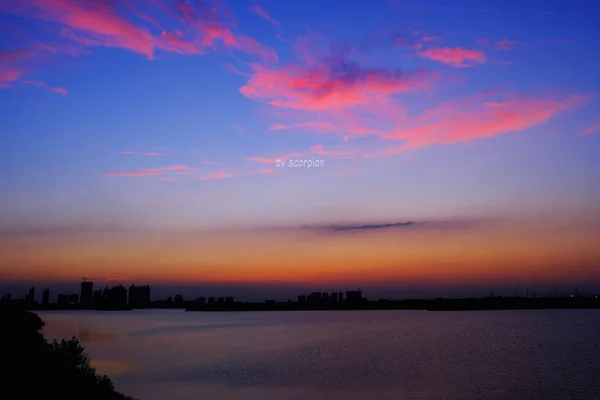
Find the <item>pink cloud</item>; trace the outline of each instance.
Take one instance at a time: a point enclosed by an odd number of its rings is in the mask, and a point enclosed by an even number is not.
[[[347,155],[351,152],[347,151],[330,151],[324,150],[322,144],[318,144],[314,146],[311,146],[311,152],[312,152],[319,155],[334,155],[332,156],[341,155]]]
[[[238,131],[242,133],[245,133],[246,131],[246,129],[242,126],[234,123],[233,125],[232,123],[232,127]]]
[[[490,40],[488,39],[480,39],[475,42],[478,44],[484,46],[489,46],[490,44]]]
[[[238,173],[228,172],[224,170],[217,170],[209,173],[205,175],[199,176],[198,179],[203,180],[225,179],[226,179],[239,176],[239,174]]]
[[[131,155],[151,156],[168,156],[168,155],[163,153],[149,152],[138,152],[128,151],[124,151],[120,153],[122,154]]]
[[[501,50],[511,50],[515,48],[519,43],[515,41],[511,41],[507,39],[504,39],[496,43],[496,48],[497,48]]]
[[[251,75],[240,70],[230,63],[227,62],[222,65],[228,70],[238,75],[246,77],[250,77]]]
[[[276,25],[280,25],[280,23],[276,20],[272,18],[268,12],[263,8],[257,5],[256,5],[249,7],[249,11],[254,14],[261,17],[266,20]]]
[[[272,49],[261,44],[252,38],[241,35],[237,35],[228,29],[217,25],[213,26],[208,26],[203,28],[202,32],[204,36],[199,43],[204,47],[214,47],[217,41],[223,43],[226,47],[230,47],[247,53],[259,56],[265,60],[266,62],[273,63],[278,61],[277,53]]]
[[[251,175],[272,174],[276,172],[268,167],[264,167],[259,169],[240,172],[232,172],[224,170],[216,170],[204,175],[198,177],[199,180],[212,180],[227,179],[241,176],[246,175]]]
[[[391,95],[427,89],[436,75],[426,71],[411,73],[388,69],[367,69],[340,59],[308,65],[289,65],[277,68],[267,68],[256,64],[252,65],[252,76],[240,90],[243,95],[252,99],[264,100],[277,107],[308,111],[333,111],[355,106],[363,106],[373,102],[387,102]]]
[[[181,175],[190,175],[196,173],[196,170],[186,165],[172,165],[172,166],[156,168],[146,168],[132,171],[128,171],[108,173],[103,173],[104,176],[111,177],[142,177],[159,176],[176,174]]]
[[[348,169],[344,171],[341,171],[335,172],[336,177],[337,176],[345,176],[354,172],[356,172],[360,170],[360,168],[356,167],[351,167],[353,168],[348,168]]]
[[[294,44],[294,42],[281,36],[281,34],[280,33],[276,33],[275,36],[281,41],[290,44]]]
[[[431,42],[443,40],[439,37],[431,36],[423,36],[422,39],[423,42]]]
[[[24,75],[23,67],[20,64],[23,60],[31,57],[32,53],[28,51],[0,51],[0,88],[10,88],[12,84]]]
[[[246,159],[249,161],[251,161],[261,163],[275,163],[275,161],[276,161],[274,157],[267,157],[257,156],[253,156]]]
[[[464,49],[459,47],[455,48],[449,48],[432,48],[422,51],[418,51],[418,55],[423,58],[426,58],[444,63],[457,67],[466,67],[471,65],[474,63],[485,63],[487,59],[484,52],[480,50],[474,50]]]
[[[298,128],[313,130],[322,131],[338,131],[341,129],[340,126],[327,121],[307,121],[289,125],[279,124],[274,124],[270,126],[269,130],[284,130]]]
[[[9,88],[11,87],[11,83],[17,80],[21,75],[21,71],[14,69],[6,68],[2,68],[1,64],[0,66],[0,88]]]
[[[169,51],[174,52],[185,55],[192,55],[199,54],[203,53],[195,42],[190,40],[183,37],[183,33],[179,30],[175,32],[171,32],[163,31],[160,35],[160,39],[155,41],[157,47]]]
[[[284,154],[276,157],[269,157],[255,156],[247,158],[246,160],[261,163],[275,163],[277,158],[281,160],[287,160],[294,157],[298,157],[302,154],[293,152],[291,153]]]
[[[267,174],[271,174],[275,173],[275,169],[274,171],[273,169],[268,167],[263,167],[265,168],[259,168],[261,169],[247,171],[242,174],[247,175],[252,175]]]
[[[528,99],[518,95],[507,95],[503,100],[499,101],[488,94],[481,94],[462,101],[453,102],[426,112],[413,122],[417,126],[406,128],[397,128],[393,133],[384,136],[384,139],[404,141],[403,145],[385,149],[376,153],[364,154],[366,158],[382,157],[421,147],[437,144],[444,145],[477,139],[493,137],[508,133],[522,131],[545,122],[558,113],[580,104],[583,98],[575,96],[562,100],[540,99]]]
[[[597,122],[586,129],[580,134],[584,136],[590,135],[597,132],[600,132],[600,121]]]
[[[61,87],[55,87],[49,86],[43,81],[26,80],[24,83],[30,85],[41,88],[46,88],[56,93],[66,96],[68,95],[68,91],[65,89]]]
[[[35,17],[63,24],[89,35],[91,40],[97,40],[108,46],[124,48],[151,57],[153,56],[153,44],[151,34],[146,30],[139,27],[117,14],[113,2],[107,2],[100,0],[85,1],[73,0],[25,0],[25,2],[41,11],[34,14]]]
[[[360,136],[367,135],[382,135],[381,131],[363,126],[351,115],[341,115],[340,121],[333,122],[329,121],[308,121],[291,124],[273,124],[268,128],[273,131],[295,129],[300,129],[323,133],[338,133],[351,134]]]
[[[68,95],[68,91],[65,89],[61,87],[53,87],[50,89],[56,93],[61,94],[61,95],[66,96]]]
[[[167,2],[152,0],[144,4],[144,10],[139,9],[140,4],[133,2],[120,2],[100,0],[22,0],[22,6],[11,9],[13,13],[64,25],[61,31],[61,37],[83,47],[93,47],[100,46],[120,48],[141,54],[153,59],[156,49],[187,55],[201,54],[211,49],[227,48],[236,50],[260,57],[267,62],[277,62],[277,56],[275,51],[251,38],[234,32],[232,23],[227,24],[216,6],[205,6],[200,2],[193,3],[182,0],[174,0]],[[153,15],[159,15],[164,19],[170,19],[169,31],[164,28]],[[45,51],[57,52],[60,47],[45,44]],[[72,45],[68,48],[70,53],[83,52]],[[62,43],[62,49],[68,49]]]

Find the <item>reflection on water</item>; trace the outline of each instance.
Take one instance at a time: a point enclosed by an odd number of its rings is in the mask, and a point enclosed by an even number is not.
[[[113,375],[117,389],[143,400],[166,399],[323,399],[327,398],[368,399],[594,399],[600,391],[600,312],[596,310],[559,310],[431,313],[418,311],[269,312],[231,313],[189,313],[173,310],[138,310],[124,313],[90,312],[40,312],[47,324],[45,331],[50,337],[80,335],[100,372]]]
[[[89,323],[84,320],[80,320],[75,314],[69,315],[53,313],[40,313],[46,324],[43,330],[45,336],[50,340],[54,340],[69,339],[74,336],[76,337],[84,344],[94,341],[114,339],[120,337],[116,332],[104,331],[102,326],[95,326]]]

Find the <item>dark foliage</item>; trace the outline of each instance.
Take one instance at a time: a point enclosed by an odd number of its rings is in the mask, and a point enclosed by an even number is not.
[[[94,368],[90,367],[89,358],[76,338],[49,343],[41,333],[44,323],[36,314],[26,311],[0,310],[0,354],[2,354],[2,385],[0,391],[0,397],[5,398],[33,399],[58,398],[65,400],[85,399],[94,400],[135,400],[120,393],[114,391],[114,385],[108,376],[97,374]]]

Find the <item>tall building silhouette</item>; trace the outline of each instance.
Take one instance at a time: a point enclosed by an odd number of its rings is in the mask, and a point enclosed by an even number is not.
[[[123,285],[119,285],[111,288],[104,288],[102,295],[102,305],[110,307],[122,307],[127,305],[127,290]]]
[[[96,290],[94,291],[93,292],[93,304],[94,306],[98,306],[102,305],[103,301],[103,294],[102,290]]]
[[[348,303],[358,303],[362,301],[362,291],[358,290],[354,290],[356,291],[347,291],[346,294],[346,299]]]
[[[79,306],[79,294],[72,294],[68,296],[68,300],[69,304],[77,306],[78,304]]]
[[[35,287],[31,287],[29,290],[27,300],[32,303],[35,303]]]
[[[129,289],[128,296],[128,302],[131,307],[135,308],[139,308],[148,307],[150,304],[150,285],[140,286],[131,285]]]
[[[62,306],[64,306],[68,305],[69,301],[69,298],[67,294],[59,294],[57,299],[57,303]]]
[[[338,301],[338,293],[336,292],[332,292],[330,295],[329,299],[331,303],[337,303]]]
[[[49,303],[49,294],[50,296],[49,288],[45,288],[43,292],[42,304],[44,305],[48,305]]]
[[[93,302],[93,282],[86,281],[84,277],[83,283],[82,281],[81,283],[80,304],[82,307],[88,307],[92,306]]]

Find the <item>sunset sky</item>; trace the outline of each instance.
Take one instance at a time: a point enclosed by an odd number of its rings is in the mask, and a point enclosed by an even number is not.
[[[306,0],[220,1],[178,0],[6,0],[0,2],[0,186],[0,292],[16,285],[78,283],[84,275],[98,284],[211,285],[221,288],[293,286],[325,291],[339,287],[386,288],[384,295],[395,295],[407,288],[472,287],[486,290],[537,285],[568,287],[586,284],[600,288],[600,89],[599,67],[600,3],[586,1]],[[318,169],[289,165],[289,161],[323,161]]]

